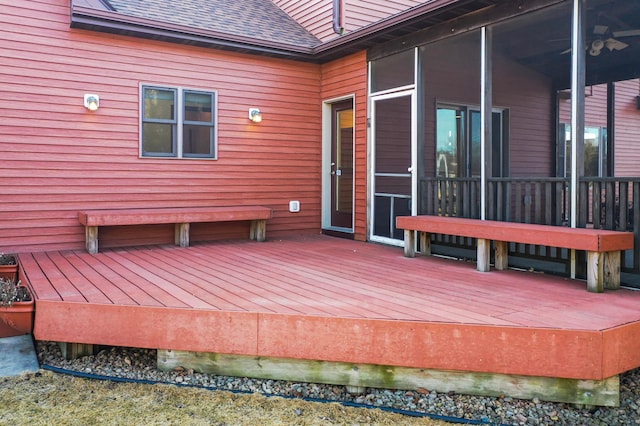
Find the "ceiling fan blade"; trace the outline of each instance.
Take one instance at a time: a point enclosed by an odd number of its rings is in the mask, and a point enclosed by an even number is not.
[[[620,50],[624,49],[629,46],[628,45],[628,44],[612,38],[610,38],[604,41],[605,47],[609,49],[611,51],[616,50]]]
[[[634,29],[632,30],[628,30],[616,31],[612,33],[613,37],[623,37],[636,36],[640,36],[640,29]]]
[[[598,35],[600,35],[605,34],[608,30],[608,26],[604,25],[595,25],[593,30],[593,34]]]

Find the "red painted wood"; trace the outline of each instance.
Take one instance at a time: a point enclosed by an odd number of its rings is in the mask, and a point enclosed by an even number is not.
[[[65,317],[67,321],[38,321],[37,316],[34,326],[34,336],[50,336],[53,341],[66,341],[70,337],[69,329],[77,329],[76,337],[88,342],[102,341],[106,345],[155,348],[160,341],[165,347],[177,350],[206,351],[234,354],[256,355],[257,313],[233,312],[171,308],[158,308],[146,306],[128,306],[88,304],[77,304],[65,302],[56,303],[44,300],[36,308],[41,318],[58,319]]]
[[[329,100],[353,96],[354,104],[354,119],[355,123],[354,134],[354,166],[355,186],[354,191],[355,202],[354,207],[355,239],[363,241],[367,239],[367,164],[368,159],[367,140],[367,89],[367,67],[366,52],[362,52],[322,65],[321,71],[322,79],[321,96],[323,100]]]
[[[196,245],[192,247],[154,246],[123,250],[109,250],[91,257],[80,250],[48,253],[36,256],[22,254],[19,259],[36,297],[35,335],[37,339],[269,356],[277,356],[410,366],[414,367],[599,379],[640,366],[640,355],[635,338],[640,322],[640,293],[622,289],[598,294],[584,292],[584,284],[577,280],[511,270],[479,274],[473,264],[434,257],[405,259],[402,249],[320,236],[264,242],[232,241]],[[98,290],[111,300],[98,303],[61,301],[57,288],[69,298],[69,280],[60,279],[60,271],[67,271],[77,292]]]
[[[121,305],[134,305],[139,304],[131,297],[135,296],[135,291],[130,295],[116,284],[118,280],[123,281],[123,278],[117,274],[100,262],[95,262],[91,261],[91,256],[85,250],[74,252],[65,252],[64,258],[72,265],[78,269],[78,273],[74,279],[80,281],[85,280],[93,285],[96,289],[107,297],[110,303]]]
[[[128,209],[94,210],[78,212],[78,218],[80,223],[87,226],[150,224],[203,222],[217,222],[262,219],[270,219],[272,215],[272,210],[266,207],[256,206],[235,206],[233,207],[200,207],[178,208],[144,209]]]
[[[406,216],[397,218],[397,228],[427,232],[518,243],[533,244],[581,250],[602,252],[632,249],[634,244],[632,232],[609,231],[597,229],[575,228],[506,222],[449,217],[425,215],[421,216]]]
[[[316,233],[320,230],[321,162],[321,65],[276,59],[74,29],[69,26],[69,0],[50,0],[0,5],[0,25],[3,30],[1,81],[5,83],[0,91],[0,114],[4,119],[0,131],[0,145],[3,155],[0,179],[3,183],[3,208],[0,214],[0,252],[18,252],[77,249],[84,247],[84,228],[78,223],[77,212],[91,209],[138,208],[263,205],[275,211],[269,227],[269,237]],[[168,86],[217,91],[218,160],[139,158],[139,94],[141,82]],[[117,246],[123,239],[130,243],[170,243],[173,235],[155,235],[151,242],[144,229],[130,229],[126,234],[111,232],[109,245]],[[82,104],[83,93],[100,94],[100,110],[90,114]],[[258,125],[247,120],[249,106],[262,109],[264,121]],[[294,215],[288,212],[289,200],[301,200],[302,211]],[[235,228],[235,237],[244,239],[247,229]]]

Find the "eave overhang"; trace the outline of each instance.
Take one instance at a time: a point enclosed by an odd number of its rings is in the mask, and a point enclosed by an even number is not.
[[[71,14],[71,27],[81,29],[135,37],[226,50],[305,61],[314,61],[312,48],[296,46],[284,43],[279,43],[213,31],[183,26],[120,14],[115,12],[76,6],[72,5]]]
[[[270,41],[167,23],[125,15],[109,10],[101,10],[75,5],[71,1],[71,27],[88,30],[218,49],[308,62],[323,63],[364,50],[431,25],[446,21],[494,4],[497,0],[433,0],[406,11],[313,47],[308,47]]]

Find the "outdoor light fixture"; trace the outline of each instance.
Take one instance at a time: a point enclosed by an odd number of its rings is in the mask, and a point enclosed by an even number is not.
[[[84,97],[84,105],[87,109],[91,111],[95,111],[98,110],[99,106],[99,96],[95,94],[85,94]]]
[[[259,124],[262,120],[262,114],[259,108],[249,108],[249,119],[254,122]]]

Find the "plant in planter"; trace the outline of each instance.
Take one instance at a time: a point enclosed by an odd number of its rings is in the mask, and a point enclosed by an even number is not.
[[[22,285],[20,281],[16,282],[12,280],[4,278],[0,278],[0,338],[14,336],[31,333],[33,325],[34,302],[31,293],[27,287]]]
[[[16,258],[14,255],[8,254],[0,253],[0,278],[4,278],[15,281],[17,278],[17,271],[18,267]]]

